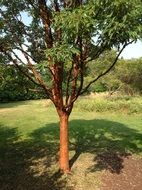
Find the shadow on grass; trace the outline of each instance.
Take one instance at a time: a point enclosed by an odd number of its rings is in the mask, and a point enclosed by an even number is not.
[[[132,154],[138,154],[142,152],[142,146],[141,147],[138,145],[142,145],[142,138],[142,134],[140,133],[136,130],[129,128],[123,124],[120,123],[107,120],[99,119],[94,120],[80,120],[72,121],[71,124],[71,135],[72,139],[74,139],[76,146],[74,155],[70,161],[71,165],[72,166],[74,162],[82,152],[89,152],[93,154],[94,154],[94,164],[90,169],[89,167],[89,171],[98,171],[105,169],[109,170],[113,173],[115,173],[119,174],[123,168],[123,162],[124,158],[129,156]]]
[[[20,136],[18,132],[17,128],[9,128],[5,126],[0,125],[0,190],[58,190],[63,189],[66,183],[66,179],[62,177],[62,175],[59,171],[57,165],[57,153],[58,151],[56,142],[52,143],[52,142],[49,143],[45,141],[44,142],[40,139],[32,139],[20,141]]]
[[[129,156],[132,154],[137,154],[142,153],[142,139],[142,134],[137,131],[126,126],[120,123],[107,120],[99,119],[101,120],[95,119],[97,120],[72,120],[70,123],[70,150],[74,150],[75,154],[70,161],[71,168],[76,160],[77,160],[81,153],[90,152],[88,153],[94,154],[94,165],[88,171],[96,171],[106,169],[110,170],[113,173],[119,174],[123,168],[123,162],[124,158]],[[58,123],[51,123],[40,129],[36,130],[31,134],[34,139],[39,138],[41,142],[47,134],[53,142],[55,138],[59,141],[58,132]]]
[[[0,178],[1,190],[59,190],[63,189],[68,190],[73,190],[73,187],[68,187],[66,182],[66,178],[59,173],[58,168],[58,161],[59,133],[59,128],[58,123],[53,123],[45,125],[45,126],[34,131],[30,134],[29,139],[24,140],[20,142],[20,135],[16,128],[11,129],[5,126],[0,126]],[[124,125],[120,123],[115,122],[106,120],[99,120],[72,120],[70,123],[70,139],[71,143],[70,150],[73,150],[75,153],[70,162],[71,167],[81,154],[87,152],[91,153],[94,157],[94,161],[88,171],[89,172],[102,171],[100,170],[106,169],[118,174],[122,171],[123,167],[123,162],[124,158],[134,153],[138,154],[142,152],[142,147],[139,146],[142,144],[142,135],[137,130],[131,129]]]

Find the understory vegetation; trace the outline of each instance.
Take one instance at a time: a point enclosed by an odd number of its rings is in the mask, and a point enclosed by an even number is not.
[[[130,114],[135,113],[142,113],[142,98],[139,96],[134,96],[122,95],[119,93],[113,96],[111,96],[107,93],[101,93],[96,94],[96,95],[92,93],[91,95],[84,98],[80,98],[77,103],[76,106],[77,109],[79,109],[79,111],[84,111],[93,112],[91,111],[98,112],[106,112],[108,111],[109,113],[116,112],[121,112]]]

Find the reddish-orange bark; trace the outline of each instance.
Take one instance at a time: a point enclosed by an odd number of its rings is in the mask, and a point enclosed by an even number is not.
[[[60,115],[60,170],[66,173],[68,173],[70,171],[69,164],[69,142],[68,127],[68,120],[69,116],[65,113],[64,114],[63,113],[61,117]]]

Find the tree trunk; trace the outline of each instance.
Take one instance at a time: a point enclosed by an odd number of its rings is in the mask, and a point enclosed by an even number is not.
[[[70,171],[69,164],[69,142],[68,127],[68,120],[69,116],[65,113],[64,114],[63,113],[61,117],[60,115],[60,170],[64,172],[64,173],[68,173]]]

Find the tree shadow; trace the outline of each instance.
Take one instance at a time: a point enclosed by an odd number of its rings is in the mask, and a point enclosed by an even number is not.
[[[71,122],[71,136],[75,143],[76,144],[75,153],[70,162],[72,166],[74,162],[82,152],[89,152],[93,154],[94,154],[94,165],[89,168],[88,169],[93,172],[95,171],[99,171],[105,169],[105,170],[109,170],[110,172],[119,174],[122,170],[124,166],[123,163],[124,159],[132,154],[138,154],[142,152],[142,147],[139,147],[140,144],[142,144],[142,134],[140,134],[137,130],[131,129],[126,126],[123,124],[116,122],[107,120],[99,119],[94,120],[76,120]]]
[[[57,144],[51,142],[49,143],[45,141],[41,141],[40,143],[38,139],[31,139],[21,140],[20,135],[17,128],[9,128],[5,126],[0,125],[0,189],[3,190],[59,190],[63,189],[66,185],[66,180],[58,170],[57,161]]]
[[[93,172],[102,170],[104,169],[109,170],[113,173],[119,174],[122,170],[124,166],[123,165],[124,158],[128,157],[133,154],[137,154],[142,153],[142,146],[140,146],[142,143],[142,134],[138,131],[134,129],[129,128],[123,124],[116,122],[107,120],[99,119],[94,120],[74,120],[70,121],[70,150],[73,150],[75,152],[73,157],[70,160],[70,166],[72,167],[74,163],[82,153],[86,152],[90,153],[94,155],[94,165],[90,168],[88,170]],[[32,138],[37,138],[38,136],[41,142],[45,137],[48,133],[48,136],[52,141],[56,139],[59,143],[59,135],[58,137],[59,129],[57,123],[51,123],[40,129],[36,130],[31,134]]]
[[[67,178],[59,172],[58,163],[59,139],[59,123],[50,123],[41,128],[37,129],[30,134],[28,138],[23,140],[20,135],[17,128],[9,128],[5,126],[0,125],[0,178],[1,190],[64,190],[71,190],[75,189],[67,184]],[[131,129],[124,125],[120,123],[106,120],[94,120],[72,120],[70,123],[70,150],[75,152],[70,161],[71,167],[82,153],[91,153],[94,159],[87,171],[90,172],[100,171],[106,169],[119,174],[122,170],[124,166],[124,159],[134,153],[138,154],[142,152],[142,134],[137,131],[138,130]]]

